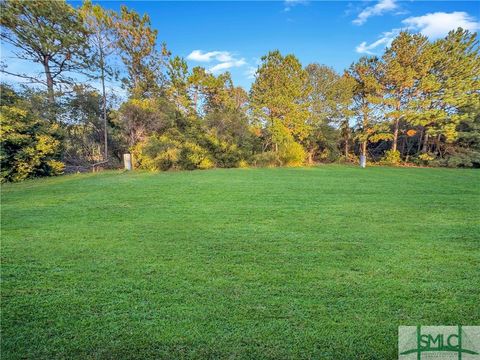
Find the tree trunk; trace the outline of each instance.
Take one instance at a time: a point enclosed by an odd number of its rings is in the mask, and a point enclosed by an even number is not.
[[[196,115],[198,113],[198,109],[197,105],[198,101],[198,89],[195,89],[194,94],[194,106]]]
[[[50,56],[46,55],[43,58],[43,64],[44,70],[46,77],[47,86],[48,98],[51,106],[53,106],[55,100],[54,95],[54,81],[51,72],[49,62],[49,57]]]
[[[51,71],[49,63],[49,55],[45,55],[43,58],[43,65],[46,78],[47,88],[48,103],[48,107],[47,111],[49,120],[53,122],[56,120],[55,98],[54,87],[54,80]]]
[[[349,147],[348,138],[348,134],[345,138],[344,151],[345,159],[348,159]]]
[[[424,128],[422,127],[418,141],[417,153],[419,153],[421,149],[422,143],[423,138]]]
[[[368,123],[368,106],[364,106],[363,113],[363,130],[366,134],[367,131]],[[361,145],[361,155],[365,156],[366,158],[367,140],[365,140]]]
[[[398,136],[399,128],[399,118],[396,118],[394,126],[394,132],[393,136],[394,136],[393,140],[392,149],[393,151],[397,151]]]
[[[366,140],[362,142],[361,149],[361,155],[366,157],[367,147],[367,140]]]
[[[313,156],[314,150],[310,150],[309,152],[308,150],[308,164],[311,165],[313,164]]]
[[[102,94],[102,111],[104,127],[104,160],[107,161],[108,159],[108,142],[107,119],[107,115],[106,92],[105,81],[104,56],[103,51],[100,47],[100,64],[101,72]]]
[[[429,136],[428,132],[425,131],[425,134],[423,142],[422,153],[427,153],[428,151],[428,146]]]
[[[437,154],[441,156],[439,157],[443,157],[443,155],[441,149],[441,134],[438,134],[438,135],[435,140],[435,145]]]

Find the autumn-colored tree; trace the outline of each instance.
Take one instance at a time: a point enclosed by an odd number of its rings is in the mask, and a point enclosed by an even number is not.
[[[385,107],[385,114],[391,121],[393,128],[393,136],[391,150],[395,154],[398,150],[398,140],[400,127],[402,123],[408,122],[412,109],[415,105],[414,99],[418,92],[418,87],[422,78],[430,71],[432,61],[427,50],[430,45],[427,38],[420,34],[412,34],[408,32],[401,32],[393,41],[391,45],[386,51],[383,58],[382,80],[385,91],[384,101]]]
[[[195,109],[202,115],[206,115],[212,112],[236,110],[240,109],[248,100],[248,95],[244,89],[240,87],[235,87],[229,72],[222,73],[217,76],[207,72],[203,67],[195,67],[188,78],[188,82],[191,89],[190,93],[192,94]],[[198,111],[200,103],[202,107],[201,111]]]

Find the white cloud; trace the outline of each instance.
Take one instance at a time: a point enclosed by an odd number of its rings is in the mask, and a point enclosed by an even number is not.
[[[382,49],[389,46],[395,37],[399,32],[401,30],[397,29],[393,29],[392,31],[388,32],[384,32],[380,38],[374,42],[368,45],[365,41],[360,44],[356,47],[356,52],[359,53],[363,53],[372,55],[374,50],[382,45]]]
[[[246,64],[245,58],[236,58],[231,52],[225,51],[213,51],[205,52],[201,50],[193,50],[186,58],[191,61],[213,63],[215,64],[207,70],[212,73],[216,73],[235,67],[240,67]]]
[[[308,0],[285,0],[284,3],[284,11],[287,12],[291,10],[294,6],[299,5],[304,5],[308,4]]]
[[[240,67],[246,64],[245,60],[242,58],[240,59],[231,61],[221,62],[218,64],[208,69],[209,72],[214,73],[220,72],[220,71],[229,69],[233,67]]]
[[[449,31],[457,29],[459,27],[473,32],[480,29],[480,23],[476,19],[465,12],[453,12],[451,13],[437,12],[427,14],[422,16],[410,17],[401,22],[405,25],[404,29],[420,33],[426,36],[431,40],[443,37],[448,34]],[[381,50],[388,47],[401,30],[397,28],[389,32],[383,33],[379,39],[370,44],[365,41],[360,44],[356,47],[356,52],[367,54],[374,54],[376,49]]]
[[[382,15],[383,14],[397,9],[398,5],[396,4],[396,0],[379,0],[378,3],[373,6],[363,9],[355,20],[352,22],[357,25],[361,25],[365,23],[369,17]]]
[[[410,30],[418,31],[431,39],[436,39],[447,35],[450,30],[454,30],[459,27],[474,32],[480,29],[480,23],[476,21],[476,19],[465,12],[460,12],[455,12],[449,13],[441,12],[429,13],[422,16],[410,17],[402,21]]]
[[[204,52],[201,50],[193,50],[186,58],[189,60],[193,61],[202,62],[211,62],[212,60],[216,60],[224,62],[226,61],[230,61],[232,60],[232,56],[229,52],[225,51],[216,51]]]

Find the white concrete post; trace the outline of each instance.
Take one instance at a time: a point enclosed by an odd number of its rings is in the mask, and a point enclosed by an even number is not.
[[[362,155],[360,155],[360,166],[363,168],[367,167],[366,166],[366,156]]]
[[[125,171],[126,170],[132,170],[132,159],[131,154],[123,154],[124,164]]]

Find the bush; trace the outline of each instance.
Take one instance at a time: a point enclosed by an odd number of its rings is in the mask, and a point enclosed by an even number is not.
[[[164,171],[175,167],[180,157],[180,144],[176,141],[165,135],[161,136],[157,136],[153,135],[146,140],[137,144],[132,150],[133,158],[135,163],[134,166],[140,168],[153,171],[158,170]]]
[[[3,101],[0,107],[0,153],[1,181],[20,181],[29,178],[41,176],[50,176],[62,174],[65,165],[56,159],[59,157],[61,146],[59,139],[59,129],[58,125],[52,123],[47,120],[39,118],[29,110],[24,108],[20,97],[11,89],[11,97]]]
[[[400,152],[397,150],[387,150],[381,162],[385,164],[394,165],[398,165],[401,161]]]
[[[248,168],[249,166],[248,162],[244,160],[240,160],[237,165],[238,168]]]
[[[436,163],[438,162],[433,154],[427,153],[422,153],[417,157],[412,159],[412,162],[415,164],[423,166],[440,166]]]
[[[473,149],[461,148],[457,148],[455,152],[447,157],[445,160],[444,166],[453,167],[473,167],[477,168],[480,167],[480,152]]]
[[[200,169],[207,169],[215,166],[214,162],[207,151],[199,145],[190,141],[185,141],[174,139],[175,134],[166,134],[164,135],[152,135],[144,141],[139,143],[132,148],[132,152],[136,167],[143,169],[157,171],[165,171],[171,169],[183,169],[187,170]]]
[[[279,151],[279,155],[282,165],[291,166],[301,166],[304,162],[306,157],[306,153],[302,146],[298,143],[293,141],[281,146]]]
[[[191,170],[196,169],[204,169],[214,167],[214,163],[209,157],[208,151],[197,144],[190,142],[185,142],[182,146],[182,148],[179,163],[179,167],[183,169]]]
[[[241,149],[236,145],[220,139],[212,134],[207,134],[201,143],[208,150],[212,157],[215,161],[216,166],[223,168],[229,168],[236,167],[239,162],[240,161],[245,159],[245,156]]]
[[[272,167],[281,166],[282,164],[280,159],[278,153],[271,151],[267,152],[265,152],[259,153],[254,155],[252,162],[252,166],[253,165],[257,167]]]

